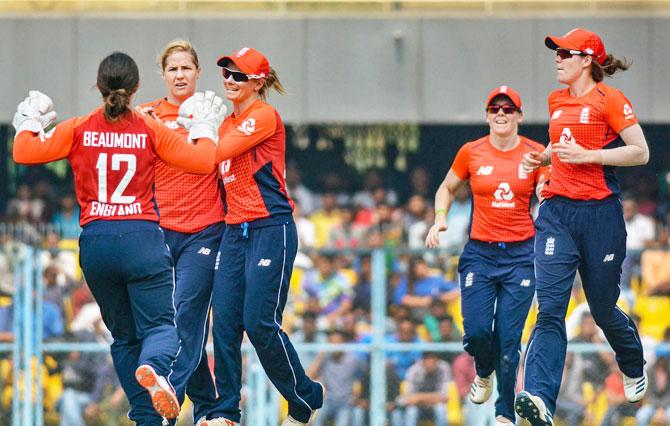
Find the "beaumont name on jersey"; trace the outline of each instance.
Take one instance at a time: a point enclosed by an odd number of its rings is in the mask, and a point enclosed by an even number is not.
[[[83,139],[82,144],[86,147],[126,148],[127,149],[145,149],[148,135],[140,133],[119,133],[111,132],[85,131],[83,134]]]

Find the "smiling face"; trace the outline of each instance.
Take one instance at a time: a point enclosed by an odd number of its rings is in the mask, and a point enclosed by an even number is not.
[[[587,55],[571,54],[564,49],[557,49],[555,60],[557,72],[557,79],[559,83],[566,84],[570,84],[578,80],[584,72],[588,72],[592,61],[592,57]]]
[[[507,137],[518,133],[518,125],[523,119],[523,115],[516,107],[508,97],[504,95],[500,95],[492,99],[487,110],[487,121],[490,127],[491,133],[501,137]]]
[[[195,93],[197,81],[200,75],[200,71],[196,65],[192,56],[189,52],[181,51],[176,51],[167,57],[163,71],[163,78],[166,83],[168,91],[168,102],[175,104],[180,104]]]
[[[225,66],[224,73],[226,70],[233,71],[228,76],[224,75],[223,79],[223,83],[225,90],[226,98],[234,104],[242,105],[243,104],[248,104],[256,100],[259,92],[263,85],[263,79],[247,79],[247,81],[237,81],[235,78],[235,73],[241,71],[234,63],[230,62]]]

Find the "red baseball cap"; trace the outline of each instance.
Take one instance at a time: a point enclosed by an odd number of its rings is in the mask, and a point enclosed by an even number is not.
[[[255,79],[259,79],[268,77],[270,70],[269,60],[258,50],[248,47],[244,47],[234,53],[226,56],[220,57],[217,61],[217,65],[221,67],[225,67],[231,62],[237,66],[241,72],[245,73],[250,78]]]
[[[501,95],[505,96],[510,99],[515,106],[521,111],[522,107],[522,101],[519,93],[514,90],[508,86],[502,85],[492,90],[489,94],[487,98],[486,105],[488,107],[493,99],[498,96]]]
[[[545,45],[550,49],[555,50],[561,48],[573,50],[577,50],[585,54],[592,56],[598,63],[603,64],[607,56],[604,45],[600,37],[595,32],[580,28],[576,28],[566,33],[563,37],[559,37],[548,35],[545,39]]]

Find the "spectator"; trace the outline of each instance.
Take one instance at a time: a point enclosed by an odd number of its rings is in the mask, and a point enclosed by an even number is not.
[[[409,199],[406,205],[405,213],[403,218],[404,234],[403,236],[404,242],[409,242],[410,229],[414,225],[424,220],[426,212],[428,209],[426,199],[423,195],[413,194]]]
[[[61,373],[63,386],[63,392],[57,405],[60,416],[60,426],[85,426],[84,415],[85,407],[91,403],[97,375],[101,365],[107,361],[107,355],[103,353],[89,352],[70,352],[62,364],[62,369]],[[92,342],[96,340],[95,335],[89,332],[80,332],[71,336],[68,340],[80,342]]]
[[[352,304],[352,309],[357,312],[361,316],[368,317],[371,309],[372,268],[371,257],[370,255],[363,255],[358,257],[357,276],[357,280],[354,287],[354,294]]]
[[[597,353],[575,353],[571,352],[567,354],[563,376],[563,383],[557,401],[555,416],[564,419],[568,426],[577,426],[582,424],[586,415],[586,408],[592,401],[586,399],[583,391],[584,383],[591,383],[597,395],[603,387],[603,381],[607,374],[608,368],[608,359],[604,359]],[[594,320],[590,313],[584,312],[581,318],[579,334],[569,342],[576,343],[602,343],[603,339],[600,336]]]
[[[353,293],[352,285],[344,275],[335,269],[334,260],[334,256],[330,255],[321,255],[317,260],[317,271],[310,271],[305,277],[303,288],[308,296],[317,300],[319,308],[319,314],[324,315],[328,323],[332,324],[338,316],[351,310]]]
[[[10,200],[7,206],[7,216],[20,218],[23,221],[31,223],[38,223],[42,221],[45,205],[43,200],[34,197],[30,185],[23,183],[18,186],[16,196]]]
[[[452,301],[459,297],[460,292],[458,286],[455,282],[446,281],[442,275],[432,274],[425,260],[417,256],[410,258],[407,277],[400,280],[394,292],[393,299],[394,303],[408,306],[414,309],[420,308],[427,309],[434,298],[439,298],[442,302],[447,303]]]
[[[670,424],[670,350],[664,349],[657,352],[656,362],[651,366],[649,374],[649,388],[643,405],[636,414],[636,421],[637,426],[646,426],[652,424]]]
[[[409,368],[417,361],[421,358],[421,352],[417,350],[409,351],[388,351],[387,356],[388,360],[394,365],[397,376],[401,378],[405,378]],[[416,325],[408,318],[398,320],[397,329],[395,333],[386,337],[386,341],[390,343],[419,343],[420,341],[416,333]]]
[[[69,192],[61,196],[59,200],[60,209],[52,216],[51,223],[57,232],[65,239],[77,239],[81,231],[81,228],[79,224],[79,207],[73,194]]]
[[[655,239],[655,224],[652,218],[639,213],[637,200],[628,197],[623,200],[623,213],[627,235],[626,244],[626,256],[623,261],[622,268],[621,285],[623,294],[626,298],[631,308],[633,304],[633,295],[631,289],[631,280],[633,275],[639,275],[641,253],[643,249],[650,248]]]
[[[414,194],[420,195],[427,199],[433,196],[435,188],[432,187],[431,174],[427,171],[425,167],[421,166],[416,166],[410,173],[410,179],[411,193]]]
[[[386,374],[387,399],[386,406],[386,417],[392,419],[392,426],[403,426],[402,412],[399,409],[396,402],[399,395],[401,380],[396,373],[395,366],[388,361],[385,368]],[[353,413],[352,426],[366,426],[368,414],[370,407],[370,372],[369,365],[367,365],[365,374],[363,374],[360,386],[360,392],[355,393],[356,398],[354,403],[355,407]]]
[[[286,170],[286,184],[288,193],[294,201],[300,205],[305,215],[309,215],[314,212],[317,206],[317,198],[312,191],[303,184],[299,169],[295,163],[288,162]]]
[[[315,247],[318,248],[322,248],[326,246],[329,240],[333,228],[340,223],[340,215],[337,206],[335,193],[327,192],[321,197],[321,208],[310,215],[309,218],[314,225],[316,230]]]
[[[394,217],[394,211],[390,204],[382,201],[376,204],[374,219],[374,221],[370,228],[379,231],[386,246],[397,247],[401,245],[403,231],[400,218]]]
[[[319,377],[327,390],[323,406],[315,422],[315,426],[325,426],[328,421],[332,420],[335,426],[349,426],[352,421],[352,414],[354,406],[354,397],[353,392],[355,383],[360,379],[363,371],[360,359],[352,352],[335,351],[331,353],[320,353],[308,370],[308,376],[313,377]],[[341,331],[335,330],[330,333],[329,344],[342,344],[348,340]]]
[[[328,247],[331,248],[340,249],[355,248],[360,246],[366,230],[364,225],[355,222],[355,212],[353,206],[344,206],[340,208],[340,222],[333,226],[330,234]]]
[[[446,408],[448,384],[451,379],[450,365],[445,361],[441,360],[435,352],[425,352],[422,359],[413,364],[407,372],[406,380],[406,391],[400,396],[399,401],[404,408],[404,426],[417,426],[420,419],[429,419],[434,421],[435,426],[447,426]]]
[[[301,315],[302,325],[301,329],[293,333],[291,336],[292,341],[296,343],[325,343],[328,339],[325,333],[318,330],[317,325],[317,314],[311,311],[307,311]],[[301,363],[305,368],[309,368],[317,357],[317,353],[314,351],[299,352]]]
[[[62,286],[68,281],[73,280],[80,276],[77,256],[74,250],[61,249],[61,238],[55,231],[49,231],[46,236],[44,247],[40,254],[42,265],[55,265],[64,276],[60,278]]]

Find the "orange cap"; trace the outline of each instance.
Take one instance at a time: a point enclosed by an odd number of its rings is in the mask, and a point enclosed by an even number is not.
[[[566,33],[563,37],[559,37],[548,35],[545,39],[545,45],[550,49],[555,50],[558,48],[577,50],[585,54],[592,56],[598,63],[603,64],[607,56],[604,45],[600,37],[595,32],[580,28],[576,28]]]
[[[517,108],[521,111],[522,107],[522,102],[519,93],[514,90],[508,86],[502,85],[492,90],[489,94],[487,98],[486,105],[488,107],[493,99],[497,96],[502,95],[508,97]]]
[[[238,67],[240,71],[246,74],[250,78],[255,79],[259,79],[268,77],[270,70],[269,60],[259,51],[255,49],[247,47],[243,47],[235,53],[225,56],[220,57],[217,61],[217,65],[224,68],[228,63],[232,62]]]

